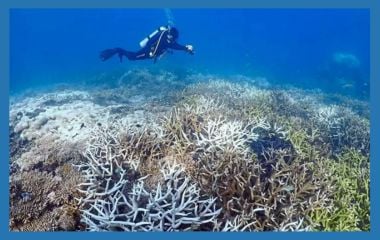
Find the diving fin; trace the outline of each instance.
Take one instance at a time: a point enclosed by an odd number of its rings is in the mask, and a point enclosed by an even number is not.
[[[107,60],[116,54],[118,54],[121,63],[122,61],[123,56],[126,56],[128,59],[128,52],[125,50],[121,48],[114,48],[112,49],[108,49],[104,50],[101,52],[99,57],[100,57],[102,61],[106,61]]]

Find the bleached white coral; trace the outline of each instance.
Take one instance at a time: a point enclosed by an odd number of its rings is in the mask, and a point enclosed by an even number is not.
[[[252,225],[256,224],[256,221],[249,221],[250,218],[246,219],[245,220],[245,216],[238,215],[231,220],[227,219],[227,220],[224,225],[221,229],[214,229],[215,231],[230,232],[246,231],[249,230]]]
[[[120,146],[122,125],[117,122],[102,126],[95,130],[92,139],[85,152],[86,161],[78,166],[86,180],[79,185],[79,189],[85,196],[78,200],[83,207],[82,216],[82,222],[86,224],[88,230],[93,231],[118,230],[129,231],[166,231],[189,230],[193,228],[200,228],[202,224],[210,223],[219,215],[221,210],[216,207],[216,198],[203,197],[198,186],[187,177],[183,168],[174,163],[163,165],[161,171],[163,182],[159,182],[153,190],[144,187],[146,175],[136,180],[139,161],[139,157],[125,154]],[[140,135],[132,133],[127,137],[136,139],[130,142],[138,142]],[[128,130],[128,125],[123,127]]]
[[[240,152],[244,152],[248,151],[248,144],[249,142],[257,140],[258,134],[254,132],[254,130],[261,127],[266,128],[268,127],[264,121],[259,122],[255,125],[247,124],[237,120],[232,121],[228,121],[219,116],[216,120],[210,119],[205,123],[205,125],[200,132],[194,133],[196,140],[196,146],[201,149],[207,151],[211,151],[220,150],[232,152],[236,151]]]
[[[338,118],[337,120],[337,108],[339,108],[335,105],[325,106],[327,105],[323,105],[318,108],[317,108],[315,112],[316,112],[315,116],[318,122],[330,123],[337,122]]]
[[[82,220],[86,225],[88,230],[93,231],[120,230],[127,231],[167,231],[190,230],[200,228],[202,224],[213,222],[220,213],[222,209],[217,209],[215,202],[216,198],[208,198],[204,199],[201,195],[199,189],[195,183],[190,183],[190,179],[184,175],[184,170],[177,165],[173,165],[163,170],[164,184],[159,183],[154,191],[148,192],[144,187],[144,177],[132,182],[125,183],[121,185],[116,184],[110,189],[105,189],[101,192],[81,200],[90,207],[82,211]],[[92,182],[92,186],[87,186],[87,190],[92,189],[96,186],[96,182]],[[95,177],[91,175],[87,175],[91,180]],[[111,190],[117,188],[116,192]]]
[[[199,115],[206,114],[212,111],[216,111],[221,110],[225,107],[222,102],[217,99],[203,96],[197,96],[192,104],[187,104],[186,102],[183,106],[183,111],[189,113],[197,114]]]

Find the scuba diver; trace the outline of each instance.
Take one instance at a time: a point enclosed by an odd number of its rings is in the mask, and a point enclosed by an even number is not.
[[[105,61],[117,54],[121,63],[124,55],[128,60],[138,60],[153,59],[155,63],[159,58],[161,58],[166,52],[170,52],[169,48],[170,49],[186,51],[190,54],[194,54],[193,45],[181,45],[176,42],[179,36],[179,32],[175,27],[167,26],[166,27],[162,26],[153,32],[148,36],[141,41],[140,44],[141,49],[136,52],[128,51],[121,48],[116,48],[103,50],[100,54],[101,61]]]

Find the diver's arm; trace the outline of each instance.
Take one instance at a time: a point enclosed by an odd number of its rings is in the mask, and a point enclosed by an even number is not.
[[[168,47],[172,49],[186,51],[190,53],[190,54],[194,54],[193,47],[190,45],[184,45],[186,46],[176,43],[178,42],[173,42],[175,43],[170,44]]]
[[[186,46],[179,44],[176,42],[173,43],[168,46],[168,47],[172,49],[179,50],[187,51],[187,50]]]

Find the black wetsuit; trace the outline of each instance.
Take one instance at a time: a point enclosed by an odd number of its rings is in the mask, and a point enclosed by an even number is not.
[[[119,48],[107,49],[101,52],[100,57],[103,61],[105,61],[117,53],[121,62],[124,55],[130,60],[136,60],[153,59],[155,61],[166,52],[170,49],[186,51],[193,55],[193,52],[188,50],[186,46],[181,45],[176,42],[176,39],[168,37],[170,31],[166,30],[161,30],[150,39],[148,41],[146,45],[142,48],[136,52],[129,51]]]

